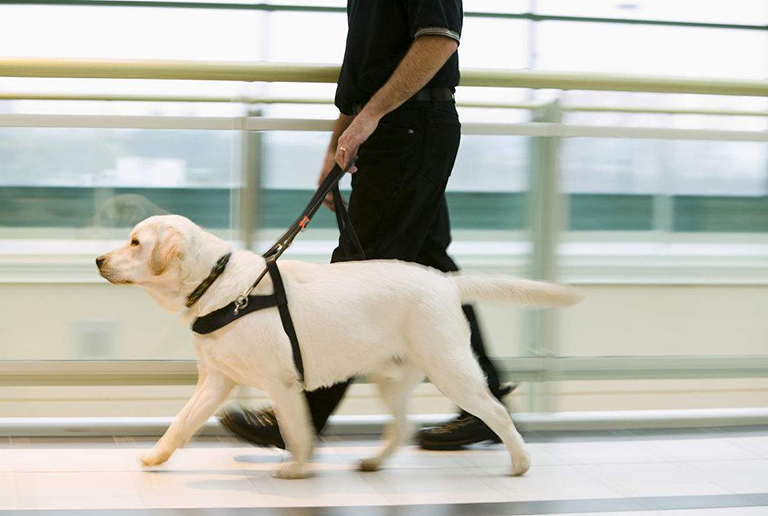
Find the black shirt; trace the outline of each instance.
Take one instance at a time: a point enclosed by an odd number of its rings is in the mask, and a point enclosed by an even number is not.
[[[349,26],[345,52],[336,93],[335,104],[343,114],[352,115],[352,104],[366,102],[383,86],[393,73],[415,39],[423,35],[443,35],[460,41],[463,14],[462,0],[349,0],[347,8]],[[442,87],[455,88],[459,81],[458,52],[455,52],[425,87]]]

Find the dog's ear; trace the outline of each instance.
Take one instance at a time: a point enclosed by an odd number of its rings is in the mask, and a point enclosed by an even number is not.
[[[161,275],[167,270],[173,260],[181,257],[183,249],[183,240],[181,235],[176,229],[170,228],[166,228],[158,237],[152,250],[150,258],[150,268],[153,275]]]

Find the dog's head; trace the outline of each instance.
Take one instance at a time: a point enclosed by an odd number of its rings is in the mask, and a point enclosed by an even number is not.
[[[113,284],[134,284],[143,288],[165,309],[175,312],[184,307],[185,299],[209,274],[218,259],[232,250],[230,244],[205,231],[188,219],[177,215],[162,215],[148,218],[135,226],[128,241],[122,246],[96,259],[100,274]]]
[[[122,246],[95,259],[100,273],[108,281],[117,284],[136,284],[140,285],[164,283],[172,276],[181,277],[183,259],[191,244],[197,241],[194,234],[202,230],[189,220],[180,216],[170,215],[151,217],[137,224],[131,233],[129,240]]]

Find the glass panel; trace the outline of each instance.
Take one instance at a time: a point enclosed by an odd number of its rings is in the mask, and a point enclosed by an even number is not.
[[[743,24],[758,25],[768,23],[768,5],[762,0],[734,0],[727,2],[703,2],[699,0],[596,0],[583,1],[562,0],[536,0],[536,13],[541,14],[636,19],[693,22]]]
[[[451,179],[448,185],[448,198],[453,228],[459,230],[523,230],[526,226],[526,193],[528,189],[528,137],[464,135]]]
[[[542,22],[537,25],[537,41],[538,67],[545,70],[576,71],[706,77],[729,77],[741,79],[762,79],[766,74],[766,63],[768,59],[768,35],[762,31],[711,29],[614,24],[558,22]]]
[[[347,19],[345,13],[322,13],[276,12],[269,15],[268,41],[269,59],[277,62],[328,63],[341,63],[344,53],[347,31]]]
[[[21,57],[182,59],[201,60],[236,60],[255,61],[263,58],[263,12],[253,11],[198,9],[96,7],[86,6],[7,6],[0,6],[0,19],[3,23],[0,33],[0,56]]]
[[[768,178],[766,146],[760,143],[732,142],[571,138],[563,143],[562,169],[564,190],[569,195],[570,215],[570,229],[578,231],[646,231],[654,229],[687,232],[764,232],[768,230]],[[670,196],[673,208],[671,226],[654,227],[654,195]]]
[[[519,20],[490,19],[484,18],[465,17],[459,53],[461,67],[472,68],[523,68],[527,66],[528,58],[528,22]]]
[[[238,185],[233,159],[236,133],[225,131],[98,130],[84,129],[13,129],[0,129],[0,250],[21,267],[11,282],[0,282],[0,325],[2,332],[0,359],[17,360],[192,358],[191,334],[175,315],[166,313],[140,289],[107,284],[99,280],[93,257],[112,249],[127,239],[130,227],[152,214],[175,213],[183,215],[227,238],[232,238],[232,192]],[[19,285],[26,271],[39,279]],[[19,255],[18,241],[25,242]],[[38,281],[44,272],[46,281]],[[41,324],[40,313],[46,314]]]
[[[590,138],[571,138],[563,141],[561,163],[562,167],[563,189],[568,195],[570,229],[579,231],[600,230],[623,231],[653,230],[653,193],[658,192],[660,167],[657,140],[598,139]]]
[[[448,198],[453,229],[518,230],[524,228],[524,203],[527,186],[527,138],[521,137],[464,135],[452,176],[448,185]],[[290,224],[309,199],[316,186],[317,179],[329,138],[329,133],[287,132],[276,131],[263,134],[265,146],[265,169],[262,177],[265,190],[263,221],[266,228],[281,228]],[[337,223],[331,214],[322,209],[312,223],[313,227],[335,228]],[[345,178],[341,189],[348,190],[349,178]]]
[[[469,13],[473,12],[494,13],[521,13],[528,12],[532,0],[471,0],[473,1],[464,3],[465,17]]]
[[[0,198],[0,233],[13,238],[107,238],[127,234],[124,230],[113,232],[106,228],[129,228],[147,216],[167,212],[182,214],[211,229],[228,230],[231,226],[231,191],[237,184],[234,168],[234,132],[221,131],[113,130],[4,128],[0,130]]]

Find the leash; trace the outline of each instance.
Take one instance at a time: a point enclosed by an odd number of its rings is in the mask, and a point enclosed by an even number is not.
[[[365,253],[352,225],[347,209],[339,190],[338,183],[343,176],[355,163],[356,157],[343,169],[336,164],[320,185],[300,215],[266,252],[262,255],[266,261],[266,266],[249,288],[242,293],[231,303],[206,315],[196,318],[192,326],[192,331],[202,335],[211,333],[247,314],[266,308],[278,307],[283,327],[291,343],[294,363],[301,382],[304,378],[304,368],[299,344],[287,304],[287,299],[283,282],[276,262],[290,246],[298,234],[306,228],[328,194],[332,195],[341,244],[346,255],[351,256],[349,241],[355,247],[361,258],[365,260]],[[250,295],[268,273],[272,279],[274,290],[272,295]],[[198,299],[222,271],[229,256],[220,259],[210,276],[202,283],[206,286],[194,300]],[[200,287],[194,291],[199,292]]]
[[[290,246],[297,235],[307,227],[312,218],[321,206],[329,191],[333,197],[337,221],[342,236],[341,241],[346,254],[350,256],[344,235],[351,239],[362,259],[366,258],[358,238],[353,228],[345,205],[338,187],[338,183],[343,176],[355,163],[358,158],[353,158],[343,170],[337,163],[320,185],[300,215],[266,252],[262,255],[268,262],[270,258],[277,260]],[[239,296],[235,302],[240,310],[247,306],[249,294],[254,290],[268,272],[268,268],[265,268],[250,287]]]

